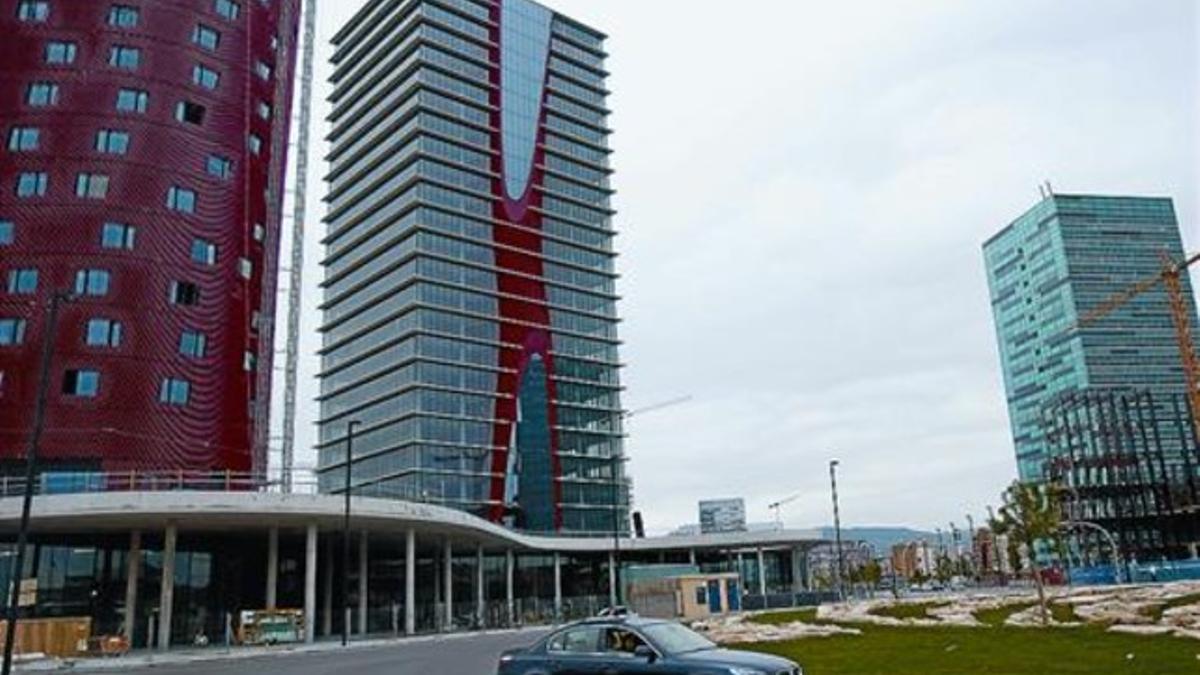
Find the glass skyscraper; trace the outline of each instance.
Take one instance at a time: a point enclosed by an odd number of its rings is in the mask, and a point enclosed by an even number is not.
[[[1187,391],[1167,297],[1161,285],[1131,299],[1100,321],[1075,331],[1079,318],[1116,293],[1162,271],[1162,253],[1181,261],[1184,253],[1173,204],[1169,198],[1071,195],[1050,195],[983,245],[1020,478],[1028,481],[1042,478],[1050,447],[1043,426],[1043,407],[1049,402],[1071,392],[1133,390],[1171,397]],[[1168,460],[1178,463],[1181,449],[1192,444],[1180,435],[1189,432],[1178,425],[1163,423],[1157,431]],[[1184,286],[1194,326],[1196,314],[1191,285],[1184,275]]]
[[[356,421],[351,462],[352,493],[448,505],[524,531],[602,534],[627,529],[629,495],[623,467],[617,324],[603,35],[529,0],[371,0],[334,38],[333,102],[327,223],[318,474],[323,492],[343,492],[348,428]]]

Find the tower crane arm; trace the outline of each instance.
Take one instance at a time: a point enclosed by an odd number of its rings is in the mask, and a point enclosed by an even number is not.
[[[1075,330],[1080,330],[1098,322],[1136,297],[1150,290],[1163,281],[1164,273],[1160,273],[1146,278],[1127,288],[1107,298],[1095,307],[1082,315],[1075,326]]]
[[[655,404],[625,412],[623,418],[627,419],[635,416],[679,405],[691,401],[694,396],[688,395],[661,402]]]
[[[770,504],[768,507],[770,509],[777,509],[782,506],[790,503],[795,501],[800,498],[803,494],[796,494]]]
[[[1180,262],[1165,261],[1163,270],[1156,274],[1145,278],[1131,286],[1109,297],[1080,317],[1074,330],[1085,328],[1099,321],[1136,297],[1148,291],[1169,277],[1180,275],[1193,265],[1200,261],[1200,253],[1189,256]]]

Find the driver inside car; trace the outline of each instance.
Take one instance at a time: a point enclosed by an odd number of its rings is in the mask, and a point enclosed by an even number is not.
[[[620,654],[626,656],[633,656],[637,648],[645,643],[637,634],[624,630],[611,628],[607,630],[606,640],[608,651]]]

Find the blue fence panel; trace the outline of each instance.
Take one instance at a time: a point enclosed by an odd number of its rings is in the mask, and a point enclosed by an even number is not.
[[[1072,568],[1069,573],[1072,583],[1083,585],[1105,585],[1117,583],[1117,576],[1112,565],[1106,565],[1104,566],[1097,566],[1076,568]]]
[[[1200,560],[1186,560],[1184,561],[1170,561],[1139,563],[1131,566],[1133,581],[1138,583],[1155,582],[1172,582],[1177,581],[1200,580]]]

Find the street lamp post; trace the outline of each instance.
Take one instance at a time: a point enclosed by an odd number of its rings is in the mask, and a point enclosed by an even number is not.
[[[26,457],[24,492],[15,559],[10,575],[9,601],[2,670],[3,675],[8,675],[11,671],[13,651],[20,604],[20,582],[23,575],[33,494],[40,440],[43,432],[52,358],[58,323],[60,303],[72,301],[73,295],[65,291],[56,291],[51,295],[43,337],[41,359],[33,425]]]
[[[831,482],[834,518],[836,554],[837,559],[836,581],[840,600],[845,601],[844,578],[844,566],[838,495],[836,470],[840,463],[837,459],[830,461],[829,467]]]
[[[612,471],[613,531],[613,555],[615,594],[616,606],[620,606],[623,600],[622,594],[620,543],[620,509],[619,470],[621,458],[620,453],[614,453],[612,463]]]
[[[352,464],[353,438],[356,428],[362,423],[358,420],[350,420],[347,425],[345,468],[344,501],[343,542],[342,606],[343,612],[342,646],[348,645],[350,632],[350,607],[349,603],[350,583],[351,548],[350,538],[351,510]]]
[[[618,469],[623,458],[622,453],[614,453],[612,457],[612,491],[613,513],[612,523],[613,533],[613,579],[616,586],[615,598],[617,606],[621,604],[622,599],[620,553],[620,496],[619,489],[620,485]],[[634,416],[663,409],[685,403],[692,399],[691,394],[642,408],[620,412],[618,418],[622,422]]]
[[[968,526],[968,531],[969,535],[968,539],[970,568],[972,578],[978,579],[979,576],[978,571],[979,564],[978,557],[976,553],[976,532],[973,515],[966,513],[966,519]]]

